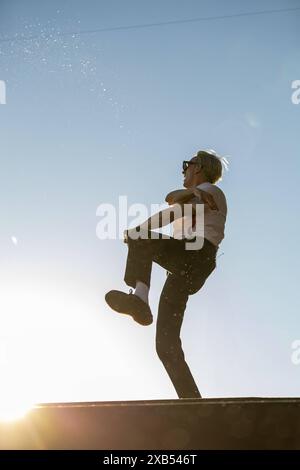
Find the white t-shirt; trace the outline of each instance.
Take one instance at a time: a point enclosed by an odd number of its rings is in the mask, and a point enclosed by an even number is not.
[[[212,195],[219,210],[212,210],[206,203],[204,207],[203,223],[198,223],[198,221],[193,229],[193,222],[192,218],[189,214],[177,219],[173,223],[173,237],[177,239],[187,238],[188,239],[192,238],[196,235],[207,239],[216,246],[218,247],[224,237],[225,225],[227,214],[227,205],[226,198],[222,190],[217,185],[206,182],[197,186],[197,188],[202,189]],[[194,198],[188,202],[196,202],[200,204],[204,202],[199,199],[201,198]],[[200,222],[201,222],[201,218],[199,218]]]

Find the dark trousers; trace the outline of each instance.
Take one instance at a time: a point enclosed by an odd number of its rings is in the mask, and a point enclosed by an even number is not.
[[[181,343],[180,333],[187,301],[189,296],[196,293],[204,284],[206,279],[215,268],[217,248],[205,238],[203,248],[196,250],[186,250],[185,241],[172,238],[150,238],[151,232],[149,232],[149,238],[145,239],[141,238],[135,239],[128,238],[128,254],[124,279],[127,285],[135,288],[137,279],[150,287],[152,261],[156,262],[168,271],[166,280],[160,297],[156,330],[156,351],[166,370],[173,384],[179,398],[202,398],[184,356]]]

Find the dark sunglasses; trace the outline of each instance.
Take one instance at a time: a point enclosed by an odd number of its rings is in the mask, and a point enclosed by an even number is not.
[[[199,162],[193,161],[183,161],[182,165],[183,173],[185,173],[189,166],[189,165],[193,164],[197,164]]]

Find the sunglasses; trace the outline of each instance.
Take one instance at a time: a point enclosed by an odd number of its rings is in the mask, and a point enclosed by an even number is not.
[[[183,161],[182,165],[183,173],[184,174],[187,170],[189,166],[190,165],[199,163],[195,161]]]

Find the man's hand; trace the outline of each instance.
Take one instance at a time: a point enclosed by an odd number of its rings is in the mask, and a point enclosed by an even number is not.
[[[209,193],[205,191],[198,188],[194,188],[193,190],[193,194],[197,197],[201,198],[203,202],[209,206],[211,210],[219,210],[217,204],[216,204],[213,196]]]
[[[136,233],[140,231],[138,228],[139,226],[133,228],[124,230],[123,235],[123,239],[124,243],[128,243],[128,238],[135,238]],[[134,237],[131,236],[133,233]]]

